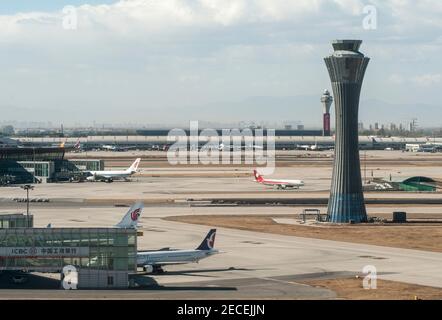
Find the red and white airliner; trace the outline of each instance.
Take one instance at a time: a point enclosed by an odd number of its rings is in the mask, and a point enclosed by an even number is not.
[[[264,185],[275,186],[279,189],[287,189],[289,188],[294,189],[298,189],[303,186],[304,186],[304,181],[300,180],[285,180],[267,179],[265,178],[256,171],[258,170],[254,170],[255,181]]]

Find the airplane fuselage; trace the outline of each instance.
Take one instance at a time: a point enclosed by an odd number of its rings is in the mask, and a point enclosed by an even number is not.
[[[265,179],[261,181],[257,181],[260,183],[269,186],[275,186],[279,188],[298,188],[304,186],[304,182],[300,180],[275,180]]]
[[[90,171],[88,172],[92,175],[87,179],[91,180],[110,179],[114,180],[115,179],[125,179],[131,176],[137,172],[135,171],[126,171],[128,170],[120,171],[116,170],[114,171]]]
[[[211,250],[184,250],[156,251],[152,251],[138,252],[137,257],[137,266],[142,267],[146,265],[150,265],[153,266],[157,265],[178,264],[198,262],[200,260],[208,257],[219,252],[216,250]]]
[[[91,174],[94,175],[106,177],[128,177],[135,173],[136,172],[120,171],[90,171]]]
[[[130,167],[124,170],[115,170],[111,171],[107,170],[95,171],[87,171],[85,172],[89,175],[86,179],[89,181],[108,181],[110,182],[115,179],[125,179],[131,176],[136,173],[141,160],[141,158],[137,158],[132,164]]]

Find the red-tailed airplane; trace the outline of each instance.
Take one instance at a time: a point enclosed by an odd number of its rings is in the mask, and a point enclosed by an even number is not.
[[[279,189],[285,189],[289,188],[294,189],[298,189],[302,186],[304,186],[304,182],[301,180],[285,180],[267,179],[265,178],[256,171],[258,170],[254,170],[255,181],[262,184],[271,186],[275,186]]]

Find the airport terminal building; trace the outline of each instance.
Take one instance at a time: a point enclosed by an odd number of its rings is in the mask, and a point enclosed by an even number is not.
[[[129,284],[129,274],[136,273],[137,237],[136,229],[126,228],[24,228],[26,215],[2,215],[0,219],[0,271],[10,271],[56,273],[60,273],[63,279],[63,268],[67,266],[73,266],[78,274],[78,289],[93,288],[127,288]],[[11,223],[12,219],[15,223]]]
[[[66,149],[61,147],[27,147],[23,148],[13,147],[7,148],[0,148],[0,185],[27,183],[41,183],[62,181],[77,180],[84,178],[84,171],[100,170],[104,170],[104,161],[95,159],[75,160],[65,160],[65,155]]]
[[[49,144],[59,144],[65,141],[68,144],[75,144],[78,139],[84,151],[98,149],[105,144],[135,148],[141,150],[156,150],[162,146],[169,146],[173,143],[168,138],[168,130],[139,130],[138,135],[128,136],[115,135],[107,136],[91,136],[79,138],[75,137],[65,138],[55,138],[51,137],[43,138],[16,138],[26,145],[39,146],[46,146]],[[294,150],[300,145],[311,144],[326,147],[334,147],[335,143],[335,136],[323,136],[322,131],[292,130],[275,130],[275,146],[276,150]],[[359,148],[362,150],[383,150],[387,148],[398,150],[405,150],[407,144],[420,145],[424,145],[428,143],[427,138],[384,137],[359,136]],[[200,136],[200,146],[203,146],[208,140],[208,136]],[[433,145],[442,145],[442,138],[433,138]],[[217,133],[221,137],[223,133],[218,130]],[[190,132],[184,130],[185,134],[189,136]],[[264,136],[268,134],[265,130]]]

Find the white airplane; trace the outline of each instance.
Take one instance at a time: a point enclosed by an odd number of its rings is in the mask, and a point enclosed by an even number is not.
[[[113,145],[102,145],[100,148],[107,151],[116,151],[117,147]]]
[[[297,148],[299,150],[313,151],[317,151],[330,150],[334,148],[330,146],[321,146],[316,143],[313,145],[297,145],[296,149]]]
[[[179,250],[166,248],[156,251],[139,251],[137,254],[137,266],[142,268],[147,273],[161,273],[165,271],[161,268],[166,265],[172,265],[192,263],[197,263],[199,260],[204,259],[220,252],[214,248],[216,229],[211,229],[200,245],[195,250]]]
[[[135,146],[127,146],[109,145],[101,145],[100,149],[106,151],[120,151],[118,152],[124,151],[128,151],[137,147]]]
[[[70,151],[76,153],[81,152],[82,150],[80,139],[77,139],[76,143],[70,148]]]
[[[245,150],[249,151],[259,149],[263,149],[263,146],[251,144],[243,145],[239,145],[239,146],[234,144],[230,145],[232,144],[227,145],[227,146],[222,143],[221,143],[218,148],[221,151],[227,150],[234,151]]]
[[[263,149],[263,146],[251,144],[244,145],[240,145],[230,144],[226,145],[223,143],[221,143],[217,145],[208,143],[200,148],[200,151],[239,151],[243,150],[250,151],[259,149]]]
[[[298,189],[302,186],[304,186],[304,181],[300,180],[285,180],[267,179],[265,178],[256,171],[258,170],[254,170],[254,173],[255,181],[264,185],[275,186],[279,189],[285,189],[289,188]]]
[[[88,171],[89,175],[86,179],[89,181],[102,181],[111,182],[116,179],[126,179],[136,173],[140,162],[142,158],[137,158],[134,162],[129,168],[125,170],[103,171]]]
[[[136,229],[138,225],[138,221],[144,207],[144,205],[142,202],[138,202],[133,205],[130,208],[120,222],[113,227],[118,228],[134,228]],[[49,223],[46,228],[52,228],[52,223]]]

